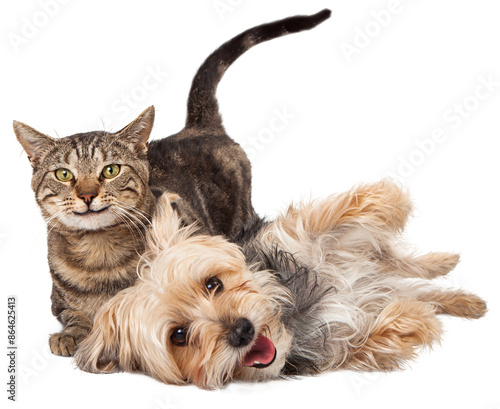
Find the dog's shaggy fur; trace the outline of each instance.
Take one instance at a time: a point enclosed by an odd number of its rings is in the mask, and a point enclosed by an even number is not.
[[[434,253],[418,256],[403,253],[398,239],[412,208],[407,194],[387,180],[322,200],[290,207],[280,218],[268,224],[257,218],[234,240],[239,246],[220,237],[197,235],[195,227],[181,227],[165,194],[154,220],[148,241],[149,250],[139,268],[140,278],[136,285],[119,293],[97,315],[91,334],[80,346],[75,357],[80,368],[91,372],[140,371],[168,384],[194,383],[203,388],[219,388],[232,379],[265,380],[289,374],[311,374],[342,368],[369,370],[390,370],[402,367],[406,361],[415,358],[419,347],[429,347],[441,338],[441,324],[436,315],[441,313],[470,318],[479,318],[486,313],[486,304],[481,298],[460,290],[446,290],[412,278],[429,279],[445,275],[460,261],[456,254]]]

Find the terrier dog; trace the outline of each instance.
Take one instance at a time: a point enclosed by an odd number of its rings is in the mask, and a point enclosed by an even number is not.
[[[120,292],[101,309],[97,316],[90,336],[81,343],[75,356],[78,366],[86,371],[105,373],[119,371],[142,372],[168,384],[193,383],[204,388],[219,388],[232,379],[266,380],[287,375],[313,374],[340,368],[367,370],[391,370],[403,367],[408,360],[414,359],[420,347],[429,347],[441,338],[442,326],[435,314],[444,314],[477,319],[486,313],[486,304],[480,297],[463,291],[440,288],[422,280],[446,275],[459,261],[459,255],[447,253],[433,253],[417,256],[401,252],[400,237],[412,208],[408,194],[387,180],[321,200],[290,207],[282,216],[269,223],[256,217],[232,243],[222,237],[197,235],[195,226],[182,227],[170,204],[172,197],[163,195],[148,238],[148,250],[138,268],[140,278],[134,286]]]

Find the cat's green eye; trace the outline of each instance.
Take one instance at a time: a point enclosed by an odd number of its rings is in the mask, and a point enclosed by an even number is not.
[[[55,175],[57,179],[63,182],[71,181],[73,179],[73,175],[72,172],[67,169],[63,168],[60,168],[55,171]]]
[[[114,178],[115,177],[119,174],[120,170],[120,166],[115,164],[114,164],[106,166],[106,167],[103,169],[102,174],[105,178],[110,179]]]

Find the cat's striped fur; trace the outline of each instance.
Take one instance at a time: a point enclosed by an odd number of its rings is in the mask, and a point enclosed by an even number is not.
[[[53,353],[67,356],[73,354],[77,345],[91,330],[93,318],[100,306],[120,290],[133,284],[136,278],[136,267],[144,246],[144,236],[154,209],[156,198],[165,190],[180,196],[175,208],[187,224],[197,220],[201,232],[233,236],[254,216],[251,200],[251,173],[249,161],[241,148],[225,133],[215,96],[216,88],[226,69],[242,54],[256,44],[284,35],[312,28],[327,18],[331,12],[326,10],[313,16],[299,16],[259,26],[244,32],[224,44],[208,57],[195,76],[189,96],[186,126],[181,132],[164,139],[147,144],[154,120],[154,108],[150,107],[128,126],[115,133],[97,131],[56,139],[43,134],[20,122],[14,122],[15,134],[28,155],[33,167],[32,185],[37,202],[48,225],[48,258],[53,281],[52,311],[65,327],[60,333],[51,335],[49,343]],[[59,178],[73,177],[69,180]]]

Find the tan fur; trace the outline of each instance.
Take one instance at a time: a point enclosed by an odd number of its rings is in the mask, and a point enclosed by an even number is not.
[[[371,229],[385,230],[393,232],[398,232],[402,230],[412,209],[412,207],[407,194],[388,181],[383,181],[379,184],[361,186],[356,189],[343,194],[331,196],[327,199],[293,207],[289,207],[288,211],[273,224],[279,224],[280,228],[292,236],[302,229],[312,235],[331,231],[340,226],[359,225]]]
[[[394,248],[381,251],[378,263],[381,265],[382,271],[405,278],[417,278],[432,279],[437,277],[446,275],[456,267],[460,259],[459,255],[450,253],[443,253],[435,252],[419,256],[401,254],[397,254]]]
[[[417,299],[429,303],[435,307],[437,313],[451,315],[460,317],[476,319],[482,317],[486,313],[487,309],[486,302],[476,295],[460,290],[441,290],[435,289],[418,294]]]
[[[388,180],[322,200],[289,208],[287,213],[263,228],[251,244],[262,247],[269,258],[278,249],[293,255],[299,263],[290,270],[277,271],[278,275],[249,266],[239,248],[220,237],[196,236],[194,226],[181,228],[172,212],[167,194],[160,199],[161,205],[154,218],[148,240],[148,250],[139,269],[141,280],[112,299],[98,313],[90,336],[82,342],[75,357],[80,368],[91,372],[140,371],[167,383],[177,384],[192,383],[205,388],[220,387],[232,379],[265,380],[291,373],[300,374],[316,373],[340,368],[370,370],[390,370],[402,368],[407,361],[415,359],[420,348],[430,347],[441,339],[442,326],[436,315],[441,313],[476,319],[486,313],[486,303],[477,296],[458,290],[437,289],[424,281],[408,281],[407,278],[427,279],[446,274],[458,264],[459,256],[447,253],[432,253],[422,256],[404,254],[397,241],[412,208],[407,194]],[[276,361],[261,369],[241,365],[251,351],[258,334],[264,335],[274,342],[277,352]],[[236,347],[228,342],[233,324],[242,318],[249,319],[255,328],[255,338],[247,347]],[[172,334],[176,328],[188,328],[188,344],[181,346],[172,342]],[[204,285],[210,277],[217,277],[225,285],[219,294],[209,293]],[[307,279],[294,286],[294,275],[306,269]],[[312,306],[307,299],[315,300]]]
[[[435,315],[436,311],[431,305],[410,299],[393,301],[382,310],[369,331],[368,338],[364,340],[359,350],[354,349],[344,367],[365,370],[392,370],[402,368],[406,361],[415,359],[419,348],[424,347],[431,347],[434,342],[439,340],[441,332],[441,324]]]

